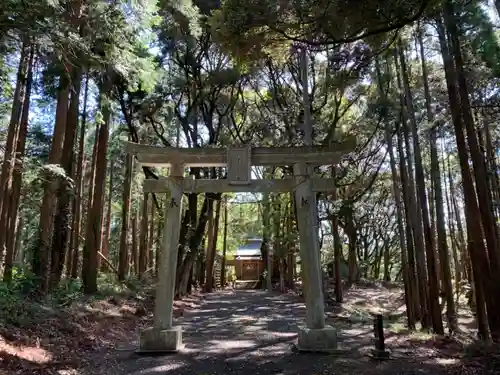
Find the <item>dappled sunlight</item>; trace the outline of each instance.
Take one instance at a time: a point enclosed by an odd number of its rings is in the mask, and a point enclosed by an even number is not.
[[[152,375],[161,374],[184,375],[246,374],[265,375],[272,374],[289,375],[350,374],[377,375],[384,373],[441,375],[448,374],[459,375],[463,359],[457,356],[461,349],[452,339],[420,333],[408,333],[404,328],[404,319],[386,320],[386,344],[393,360],[384,362],[374,362],[370,357],[374,344],[372,313],[361,302],[361,291],[357,288],[357,304],[352,313],[366,315],[368,319],[347,321],[338,318],[330,305],[325,308],[330,313],[326,321],[338,330],[340,355],[319,355],[311,353],[298,353],[294,348],[298,335],[298,327],[305,325],[305,305],[297,296],[272,294],[262,291],[216,292],[205,296],[200,306],[186,312],[183,317],[177,318],[175,324],[182,325],[184,346],[178,353],[160,356],[123,356],[117,365],[126,368],[123,372],[117,371],[112,373],[127,375]],[[348,298],[351,291],[347,291],[345,306],[352,306]],[[370,297],[378,294],[365,287]],[[395,292],[384,288],[384,292]],[[103,322],[110,322],[104,317]],[[94,334],[88,331],[87,336]],[[225,302],[220,305],[220,299]]]
[[[231,320],[237,323],[252,323],[257,321],[259,319],[254,316],[248,315],[240,315],[232,314]]]
[[[198,314],[207,314],[212,313],[218,311],[226,311],[227,309],[228,308],[223,308],[217,309],[213,308],[215,309],[198,309],[194,311]]]
[[[225,339],[227,340],[211,340],[207,341],[207,344],[210,344],[210,351],[215,351],[229,349],[235,349],[250,348],[256,345],[256,341],[246,340],[229,340]]]
[[[186,364],[181,362],[175,363],[170,362],[167,364],[163,364],[151,367],[138,371],[128,374],[129,375],[147,375],[160,374],[169,373],[167,372],[178,370],[186,366]]]
[[[460,363],[460,360],[457,358],[434,358],[436,359],[425,360],[424,363],[435,364],[441,365],[442,366],[446,366],[455,365]]]
[[[270,311],[272,310],[271,307],[267,306],[261,306],[263,307],[258,307],[253,310],[257,311]]]
[[[9,343],[4,339],[0,336],[0,359],[6,354],[11,356],[15,356],[22,360],[24,360],[38,364],[44,364],[48,363],[52,360],[53,356],[50,352],[43,348],[39,345],[35,346],[19,346],[13,345]]]

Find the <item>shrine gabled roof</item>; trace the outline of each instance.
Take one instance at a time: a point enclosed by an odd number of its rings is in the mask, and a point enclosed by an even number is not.
[[[261,256],[261,252],[260,247],[261,249],[262,239],[260,238],[250,238],[246,240],[246,242],[242,245],[241,245],[237,248],[235,253],[235,257],[242,257],[246,258],[251,257],[259,257]]]

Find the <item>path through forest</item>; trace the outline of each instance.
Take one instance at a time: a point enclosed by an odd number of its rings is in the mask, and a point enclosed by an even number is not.
[[[335,312],[335,306],[327,306],[329,323],[339,328],[340,347],[346,351],[340,355],[298,354],[292,345],[296,340],[297,326],[304,321],[305,306],[298,296],[253,290],[232,290],[220,291],[207,295],[200,306],[185,313],[178,321],[184,328],[185,347],[180,353],[166,356],[138,356],[132,352],[138,342],[132,341],[125,347],[118,348],[104,357],[89,373],[117,375],[195,374],[199,375],[218,374],[254,375],[261,374],[301,375],[332,374],[437,374],[461,373],[457,349],[453,342],[437,342],[432,339],[432,345],[396,332],[399,298],[386,292],[381,300],[377,294],[369,295],[366,290],[353,288],[347,299],[354,302]],[[378,305],[395,311],[394,322],[388,322],[388,344],[393,354],[393,359],[385,362],[375,362],[367,356],[372,344],[372,328],[368,313]],[[356,300],[355,295],[369,297],[369,301]]]

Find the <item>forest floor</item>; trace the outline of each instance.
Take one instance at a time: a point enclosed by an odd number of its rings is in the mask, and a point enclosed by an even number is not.
[[[469,345],[472,340],[473,320],[466,310],[460,311],[460,321],[463,333],[452,338],[438,337],[423,333],[408,333],[404,328],[404,303],[399,286],[379,283],[363,282],[353,286],[346,291],[343,304],[327,303],[328,322],[339,330],[339,344],[344,353],[336,355],[300,354],[294,350],[297,328],[304,320],[305,308],[301,297],[292,293],[281,294],[254,290],[225,290],[205,295],[198,293],[176,302],[176,322],[183,326],[185,347],[180,353],[167,356],[151,357],[136,355],[138,332],[151,324],[153,303],[151,290],[136,294],[107,296],[98,300],[79,299],[66,306],[35,305],[26,300],[8,315],[0,308],[0,361],[0,374],[94,375],[152,375],[156,374],[189,375],[229,374],[248,375],[269,374],[292,375],[347,374],[365,375],[386,374],[390,375],[433,374],[500,374],[500,352]],[[376,362],[367,355],[373,346],[372,313],[382,313],[385,317],[386,342],[392,358],[384,362]]]

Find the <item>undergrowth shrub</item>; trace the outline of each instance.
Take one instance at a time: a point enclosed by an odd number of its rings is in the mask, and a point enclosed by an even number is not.
[[[118,296],[124,298],[128,298],[134,296],[142,290],[146,285],[145,281],[142,281],[135,277],[131,277],[124,283],[117,282],[116,277],[112,274],[101,273],[98,278],[98,293],[91,296],[85,296],[82,292],[82,284],[80,279],[63,279],[55,289],[51,293],[41,300],[34,298],[33,290],[35,290],[36,280],[34,276],[27,269],[19,268],[14,268],[11,283],[0,282],[0,324],[9,324],[17,326],[22,326],[43,318],[47,313],[47,308],[54,310],[68,307],[76,302],[92,303],[90,302]]]
[[[34,304],[29,296],[35,284],[35,278],[28,272],[21,268],[14,268],[12,274],[12,280],[10,283],[0,282],[0,322],[20,326],[27,324],[31,321],[39,318],[42,312],[38,304]]]

